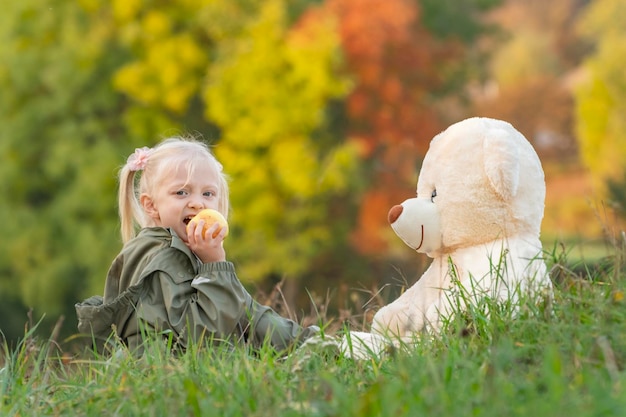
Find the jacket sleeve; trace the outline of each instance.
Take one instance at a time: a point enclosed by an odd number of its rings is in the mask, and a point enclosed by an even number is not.
[[[283,350],[295,345],[296,346],[302,343],[306,339],[319,333],[319,327],[313,326],[304,328],[297,323],[281,316],[268,306],[264,306],[253,300],[252,299],[247,311],[247,326],[250,340],[253,345],[260,346],[267,340],[276,350]]]
[[[304,329],[297,323],[281,316],[269,307],[261,305],[252,298],[242,285],[235,273],[234,265],[229,262],[220,262],[216,263],[204,264],[200,267],[198,276],[192,281],[192,287],[196,289],[198,302],[205,305],[203,312],[209,321],[218,321],[229,327],[233,327],[232,334],[240,337],[254,346],[259,347],[267,340],[276,350],[283,350],[317,333],[318,328],[314,326]],[[224,292],[224,297],[215,298],[215,294],[219,291]],[[238,307],[234,308],[233,303],[237,303]],[[209,312],[208,306],[213,307]]]
[[[190,284],[194,291],[191,298],[192,321],[196,326],[196,335],[208,331],[217,336],[225,338],[242,337],[240,322],[246,313],[246,307],[251,303],[252,298],[239,281],[235,273],[233,264],[229,262],[217,262],[202,265],[197,275]]]

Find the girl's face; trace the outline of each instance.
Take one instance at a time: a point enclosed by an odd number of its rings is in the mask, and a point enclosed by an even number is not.
[[[192,172],[188,172],[187,167],[182,164],[163,177],[161,182],[156,188],[153,196],[142,194],[141,201],[144,210],[157,226],[173,229],[180,238],[187,242],[186,227],[190,219],[200,211],[207,208],[218,210],[220,176],[213,164],[198,164]]]

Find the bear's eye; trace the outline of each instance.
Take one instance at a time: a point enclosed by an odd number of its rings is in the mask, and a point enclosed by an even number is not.
[[[431,202],[434,202],[434,198],[437,196],[437,192],[436,189],[432,191],[431,198]]]

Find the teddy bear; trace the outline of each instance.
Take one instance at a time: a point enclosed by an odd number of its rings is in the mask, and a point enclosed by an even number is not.
[[[432,258],[430,266],[416,282],[394,301],[378,310],[373,319],[371,333],[353,332],[347,334],[349,350],[358,356],[368,352],[381,352],[387,345],[384,338],[408,341],[420,332],[440,333],[444,322],[454,313],[488,297],[496,302],[518,302],[521,296],[551,296],[552,287],[542,255],[542,247],[539,238],[545,198],[544,172],[536,152],[523,135],[507,122],[488,118],[474,117],[455,123],[433,138],[423,161],[417,183],[417,195],[391,208],[387,218],[397,236],[414,251]]]

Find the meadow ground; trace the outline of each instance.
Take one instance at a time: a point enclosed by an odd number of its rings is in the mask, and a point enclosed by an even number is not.
[[[3,346],[0,369],[0,416],[86,416],[97,415],[120,416],[410,416],[429,415],[452,416],[600,416],[623,415],[626,408],[626,282],[623,265],[624,241],[605,262],[594,265],[572,265],[561,246],[546,255],[555,285],[555,299],[540,305],[524,303],[518,316],[505,309],[490,305],[491,316],[487,321],[484,308],[476,308],[452,321],[441,338],[423,340],[408,351],[391,351],[381,357],[358,362],[346,357],[332,347],[319,345],[300,349],[281,357],[267,348],[254,353],[243,349],[190,350],[180,356],[173,355],[155,343],[141,360],[122,355],[114,359],[95,356],[71,356],[62,353],[54,340],[39,340],[27,332],[18,347]]]

